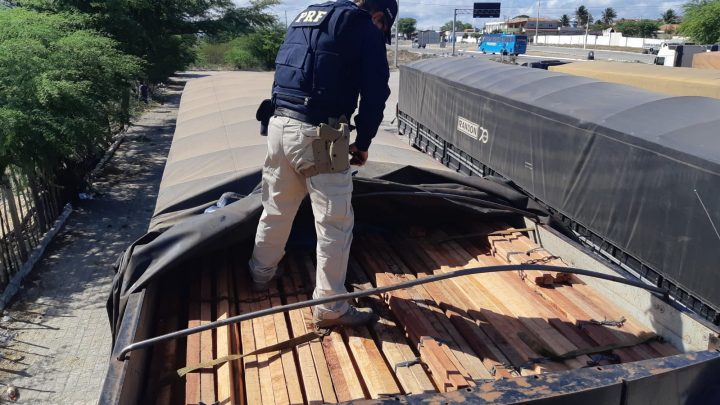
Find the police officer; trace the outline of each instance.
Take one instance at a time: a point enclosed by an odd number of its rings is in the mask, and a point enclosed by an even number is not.
[[[255,291],[267,290],[283,254],[296,212],[304,197],[309,194],[316,225],[317,243],[317,276],[313,299],[343,293],[352,236],[354,216],[351,204],[352,184],[350,164],[362,165],[368,160],[368,149],[382,120],[385,103],[390,92],[388,85],[389,75],[385,44],[390,44],[390,30],[399,9],[395,0],[340,0],[310,6],[299,14],[289,26],[285,39],[276,58],[276,70],[272,92],[275,114],[269,121],[268,136],[268,151],[263,171],[262,191],[263,211],[257,231],[254,251],[249,264]],[[343,301],[313,307],[314,321],[318,327],[365,324],[373,319],[372,310],[356,308]],[[357,133],[355,143],[349,144],[349,120],[358,105],[358,96],[360,100],[355,123]]]

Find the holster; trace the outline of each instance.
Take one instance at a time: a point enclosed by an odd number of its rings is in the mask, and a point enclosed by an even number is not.
[[[335,125],[321,124],[317,127],[318,139],[314,140],[312,144],[314,162],[314,166],[303,172],[307,178],[318,174],[331,173],[338,173],[349,169],[350,165],[349,158],[349,126],[345,117],[341,117]]]

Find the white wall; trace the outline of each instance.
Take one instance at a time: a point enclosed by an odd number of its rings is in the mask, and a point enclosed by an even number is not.
[[[627,37],[623,37],[621,33],[612,33],[608,36],[587,35],[587,45],[613,46],[635,48],[642,48],[647,45],[658,45],[664,40],[658,39],[654,39]],[[577,45],[582,46],[584,43],[585,35],[538,35],[538,44],[559,45]]]

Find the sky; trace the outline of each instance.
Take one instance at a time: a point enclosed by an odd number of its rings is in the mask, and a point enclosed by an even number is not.
[[[682,14],[682,5],[687,1],[659,0],[639,0],[635,1],[619,0],[587,0],[583,2],[576,0],[540,0],[540,16],[547,18],[558,18],[563,14],[567,14],[572,18],[576,8],[581,5],[585,5],[590,11],[594,18],[600,18],[602,10],[608,7],[613,7],[616,11],[619,18],[659,18],[662,12],[670,8],[674,9],[677,14]],[[437,29],[446,22],[452,20],[454,8],[471,9],[474,1],[448,0],[399,0],[399,18],[410,17],[417,19],[417,29]],[[501,2],[501,19],[473,19],[471,14],[458,14],[458,20],[471,23],[481,29],[485,22],[502,20],[523,14],[535,17],[537,13],[538,0],[509,0]],[[286,12],[288,21],[301,12],[307,5],[324,1],[322,0],[283,0],[281,4],[272,8],[271,11],[278,16],[280,21],[284,23]],[[248,4],[246,0],[235,0],[238,5]]]

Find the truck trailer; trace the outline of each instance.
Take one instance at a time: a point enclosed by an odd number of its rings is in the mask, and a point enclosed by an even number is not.
[[[716,252],[696,237],[712,240],[705,227],[720,214],[712,203],[715,171],[706,159],[715,153],[703,143],[705,153],[690,161],[670,145],[654,150],[647,141],[629,155],[618,149],[599,149],[615,138],[634,146],[637,129],[622,111],[664,106],[665,97],[583,78],[468,59],[445,58],[407,65],[401,68],[398,112],[400,137],[390,128],[381,129],[372,146],[370,162],[354,175],[353,205],[356,221],[346,288],[356,304],[373,308],[380,320],[362,327],[315,331],[308,315],[314,281],[315,234],[309,202],[300,206],[281,266],[283,271],[268,293],[252,293],[247,265],[261,208],[260,178],[266,147],[255,120],[255,110],[272,83],[272,73],[238,72],[210,76],[189,82],[183,95],[174,138],[148,233],[129,247],[118,261],[108,308],[115,341],[100,404],[317,403],[371,400],[375,403],[581,403],[593,404],[712,403],[720,397],[716,273],[706,271]],[[709,118],[686,125],[676,120],[680,113],[667,112],[661,121],[693,143],[718,122]],[[693,187],[708,205],[703,222],[694,206],[674,211],[678,203],[673,185]],[[585,105],[561,94],[579,87],[595,95]],[[698,98],[680,112],[718,108],[718,101]],[[677,166],[673,176],[659,168],[664,157]],[[593,112],[599,109],[613,124],[611,134]],[[605,106],[606,94],[622,95],[620,105]],[[594,151],[611,153],[594,167]],[[640,209],[623,213],[623,205],[642,202]],[[684,222],[688,241],[677,238]],[[659,152],[655,159],[644,158],[643,153]],[[664,199],[652,194],[665,187]],[[696,258],[695,242],[705,255]]]

